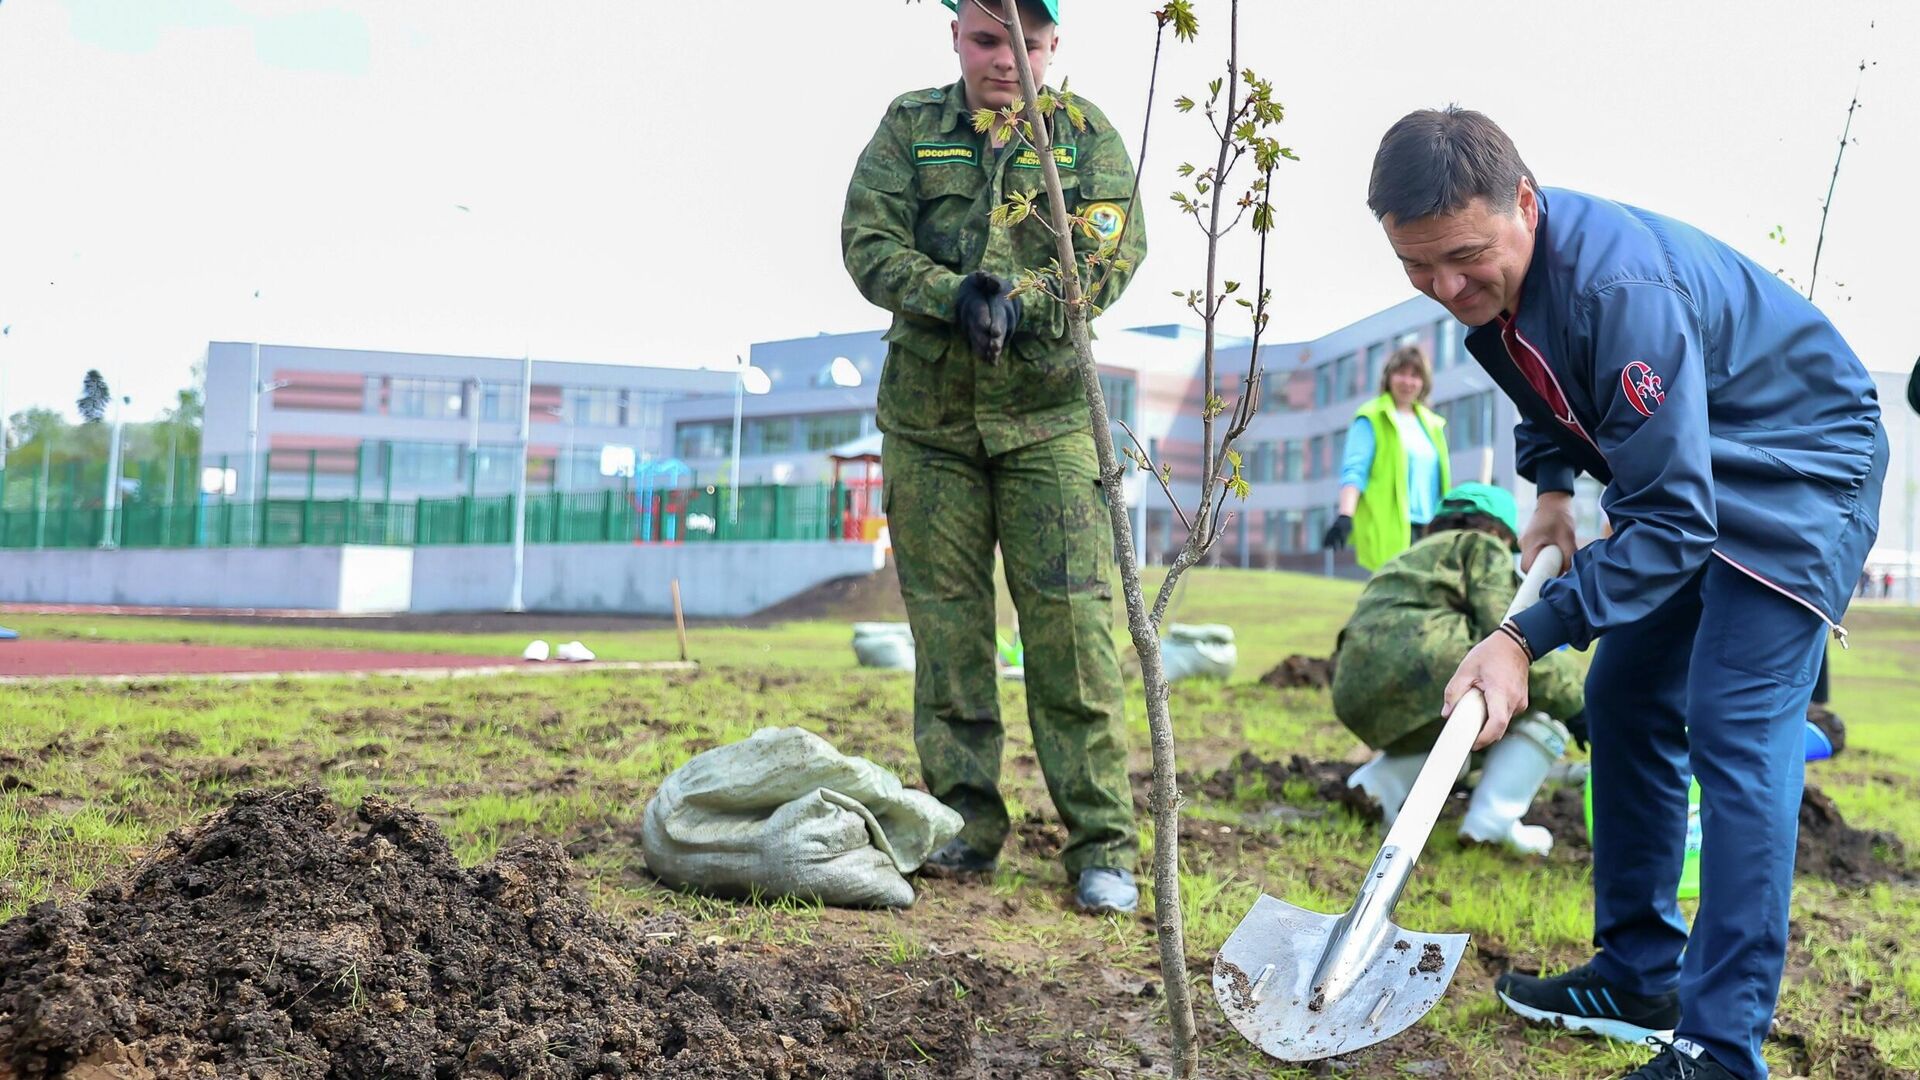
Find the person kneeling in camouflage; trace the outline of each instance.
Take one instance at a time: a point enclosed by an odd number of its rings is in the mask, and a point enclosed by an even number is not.
[[[1425,538],[1381,567],[1368,583],[1334,650],[1333,708],[1340,722],[1379,754],[1354,773],[1348,782],[1379,805],[1391,825],[1445,724],[1441,717],[1443,688],[1469,650],[1499,627],[1519,585],[1512,552],[1518,550],[1516,509],[1512,494],[1501,488],[1473,482],[1447,491]],[[1481,774],[1459,832],[1468,842],[1499,843],[1525,855],[1545,855],[1552,847],[1551,833],[1520,821],[1573,730],[1585,742],[1583,674],[1571,654],[1560,652],[1545,657],[1531,668],[1528,690],[1532,711],[1483,754]]]

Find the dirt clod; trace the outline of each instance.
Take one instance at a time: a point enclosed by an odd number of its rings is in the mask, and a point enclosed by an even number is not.
[[[1811,784],[1805,786],[1800,806],[1796,872],[1823,877],[1841,886],[1860,887],[1880,882],[1914,880],[1915,876],[1905,868],[1905,848],[1899,839],[1888,833],[1858,829],[1847,825],[1837,807],[1821,790]]]
[[[1415,969],[1421,973],[1434,973],[1443,970],[1445,966],[1445,954],[1437,943],[1428,942],[1423,944],[1421,958]]]
[[[414,810],[369,797],[350,823],[318,787],[282,793],[247,792],[197,825],[177,830],[127,872],[66,905],[42,904],[0,928],[0,1077],[243,1075],[267,1061],[278,1076],[515,1077],[609,1076],[839,1078],[942,1075],[971,1069],[973,1020],[952,986],[981,981],[961,960],[931,960],[882,972],[898,989],[884,998],[856,980],[876,978],[873,967],[806,950],[766,958],[692,940],[676,918],[623,922],[598,914],[570,889],[571,862],[552,840],[523,841],[471,870],[460,865],[438,827]]]
[[[1293,654],[1262,675],[1260,681],[1264,685],[1278,689],[1330,687],[1333,673],[1331,659]]]

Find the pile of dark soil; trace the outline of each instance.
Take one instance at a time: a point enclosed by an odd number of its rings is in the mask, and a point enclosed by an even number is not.
[[[894,564],[890,559],[882,569],[872,574],[844,576],[824,582],[753,615],[755,624],[816,620],[873,621],[905,621],[907,617]]]
[[[1267,686],[1280,689],[1299,688],[1329,688],[1334,674],[1331,658],[1312,657],[1301,654],[1292,654],[1260,677],[1260,682]]]
[[[64,906],[47,902],[0,928],[0,1078],[208,1076],[580,1077],[593,1076],[840,1078],[940,1076],[979,1069],[972,1016],[956,986],[990,991],[996,973],[961,958],[918,961],[927,970],[886,969],[814,950],[752,953],[689,940],[684,924],[668,918],[628,924],[599,915],[568,887],[572,864],[552,841],[522,842],[472,870],[460,866],[439,829],[415,811],[370,797],[350,823],[318,788],[274,794],[248,791],[198,825],[177,830],[130,871]],[[894,993],[870,993],[882,977]]]
[[[1347,786],[1347,779],[1357,766],[1341,762],[1310,761],[1300,755],[1293,755],[1285,762],[1267,761],[1248,751],[1242,751],[1231,763],[1206,778],[1182,778],[1181,787],[1211,799],[1228,800],[1233,798],[1238,786],[1258,776],[1264,776],[1267,790],[1276,800],[1290,782],[1303,781],[1310,786],[1316,798],[1329,804],[1345,806],[1361,817],[1378,820],[1381,816],[1378,808],[1359,791]]]
[[[1890,833],[1858,829],[1847,825],[1837,807],[1822,791],[1810,784],[1805,786],[1799,811],[1799,831],[1795,865],[1798,873],[1821,877],[1846,887],[1860,887],[1880,882],[1913,882],[1917,876],[1907,869],[1904,845]]]

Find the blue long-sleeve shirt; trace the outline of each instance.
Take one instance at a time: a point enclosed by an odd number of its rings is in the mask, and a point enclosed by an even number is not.
[[[1424,428],[1416,418],[1404,415],[1395,410],[1392,415],[1407,460],[1409,520],[1412,524],[1425,525],[1434,518],[1441,495],[1438,451]],[[1366,490],[1376,451],[1376,439],[1370,422],[1365,417],[1356,417],[1348,431],[1340,477],[1342,486],[1351,485],[1363,494]]]

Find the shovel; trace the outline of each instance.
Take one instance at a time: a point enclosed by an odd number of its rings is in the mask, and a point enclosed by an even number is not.
[[[1306,1061],[1347,1053],[1387,1039],[1415,1023],[1442,998],[1468,942],[1467,934],[1436,934],[1403,930],[1392,921],[1392,914],[1487,715],[1483,697],[1476,688],[1457,702],[1347,913],[1337,916],[1310,911],[1263,894],[1223,945],[1215,961],[1213,980],[1216,997],[1232,1026],[1264,1052],[1281,1060]],[[1534,603],[1543,584],[1561,570],[1562,553],[1551,545],[1540,552],[1508,611],[1509,616]]]

